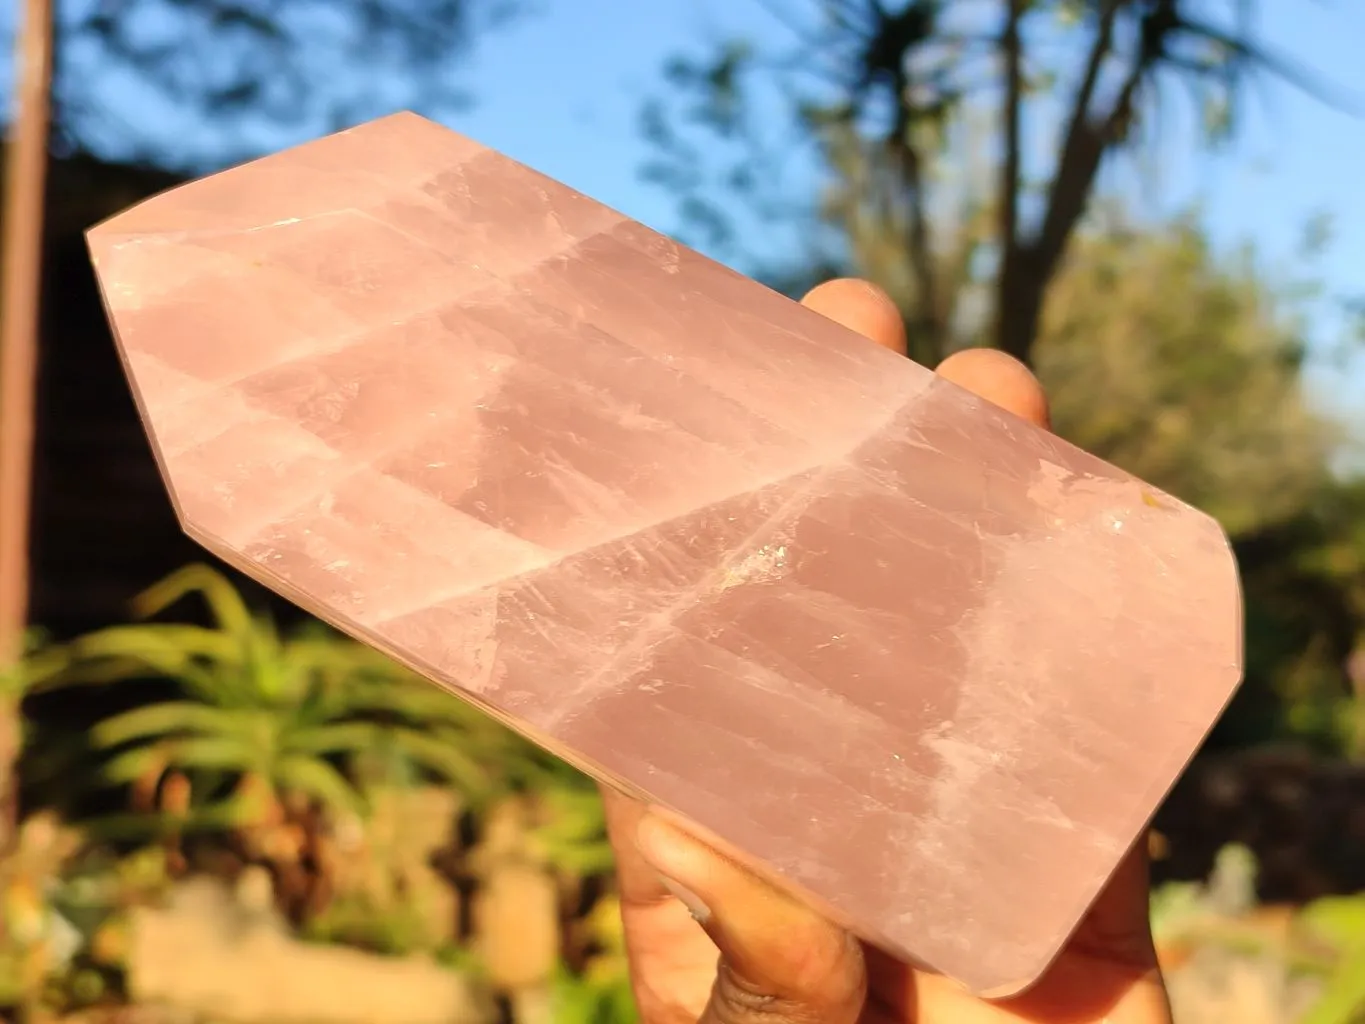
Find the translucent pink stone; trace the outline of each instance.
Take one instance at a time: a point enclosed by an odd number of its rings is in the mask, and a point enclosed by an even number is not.
[[[1049,964],[1225,705],[1241,675],[1241,608],[1235,565],[1219,527],[1206,516],[769,290],[488,149],[412,114],[395,115],[179,188],[95,227],[89,241],[132,385],[185,529],[209,550],[342,629],[382,649],[604,780],[686,817],[699,831],[894,954],[950,975],[978,992],[1009,993],[1030,984]]]

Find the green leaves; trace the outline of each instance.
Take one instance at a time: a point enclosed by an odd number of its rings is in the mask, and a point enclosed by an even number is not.
[[[1365,896],[1325,897],[1307,906],[1301,914],[1300,921],[1309,932],[1338,947],[1365,947]]]
[[[1355,1024],[1365,1016],[1365,896],[1322,899],[1306,908],[1300,918],[1303,927],[1311,934],[1326,941],[1338,951],[1338,963],[1328,978],[1323,994],[1301,1020],[1301,1024]]]
[[[587,877],[609,872],[613,864],[613,853],[607,838],[605,815],[596,789],[551,788],[544,791],[541,798],[546,820],[533,834],[551,863],[563,870]]]
[[[238,651],[230,636],[194,626],[167,625],[153,628],[134,626],[117,626],[86,635],[66,647],[70,662],[61,675],[61,681],[68,684],[105,684],[150,677],[175,678],[184,686],[208,698],[218,690],[214,676],[208,670],[208,664],[230,664],[238,660]]]
[[[185,734],[226,735],[248,743],[255,733],[256,715],[189,702],[164,702],[141,707],[106,719],[91,731],[92,742],[99,749],[108,749],[133,741]]]
[[[28,694],[41,691],[68,668],[68,654],[59,648],[47,644],[45,635],[36,630],[29,630],[25,637],[22,655],[18,663],[0,666],[0,700],[18,701]]]
[[[347,778],[325,760],[303,755],[289,755],[280,759],[271,766],[272,781],[282,790],[292,790],[312,798],[320,805],[334,811],[348,812],[359,815],[364,813],[366,806],[364,799]]]
[[[426,735],[413,729],[400,729],[392,732],[387,738],[409,760],[443,781],[472,796],[484,795],[491,786],[489,769],[461,751],[458,736],[449,733]]]
[[[1330,978],[1322,996],[1300,1020],[1298,1024],[1357,1024],[1365,1014],[1365,946],[1355,950],[1346,957]]]
[[[104,629],[46,652],[51,685],[115,688],[115,697],[143,701],[102,718],[47,767],[46,781],[63,783],[77,774],[102,788],[127,789],[131,810],[81,820],[83,834],[97,841],[158,841],[168,863],[200,865],[199,852],[226,845],[235,857],[271,867],[280,904],[304,915],[311,935],[405,952],[452,940],[450,918],[436,928],[428,902],[444,908],[439,871],[455,870],[472,879],[471,864],[531,864],[546,893],[546,936],[559,936],[560,896],[611,870],[613,860],[598,792],[588,779],[478,711],[372,650],[317,627],[283,635],[263,616],[252,615],[224,577],[198,565],[181,571],[147,591],[137,603],[140,614],[157,616],[187,598],[201,597],[210,610],[210,627],[155,621]],[[597,935],[587,969],[564,982],[587,1016],[606,1024],[630,1020],[633,1006],[619,933],[613,943]],[[485,820],[478,846],[466,848],[465,814]],[[512,830],[487,824],[498,816],[494,803],[515,811]],[[331,850],[363,860],[360,871],[343,872]],[[71,765],[94,752],[97,765]],[[451,862],[433,870],[434,855]]]
[[[99,773],[102,778],[115,784],[139,781],[153,774],[158,776],[173,767],[189,772],[228,772],[235,775],[249,773],[259,760],[251,746],[234,737],[206,736],[191,737],[126,751],[105,763]]]
[[[474,803],[525,774],[508,765],[530,749],[496,723],[366,647],[314,628],[283,639],[268,618],[252,615],[227,579],[205,566],[190,566],[165,579],[137,598],[136,610],[145,617],[160,613],[187,597],[200,596],[209,608],[214,627],[158,622],[108,628],[80,638],[52,655],[51,685],[114,685],[159,678],[175,685],[180,695],[112,715],[92,728],[88,743],[105,758],[96,774],[104,785],[154,785],[164,773],[175,770],[199,780],[191,790],[220,809],[217,821],[249,822],[295,793],[336,813],[361,813],[365,805],[354,763],[385,751],[418,772],[455,787]],[[230,806],[218,804],[225,783],[231,791],[243,779],[259,780],[273,795],[268,799],[235,799]],[[506,783],[489,766],[499,764]]]
[[[225,578],[205,565],[196,564],[182,568],[146,590],[134,600],[134,612],[140,618],[151,618],[189,595],[197,593],[205,600],[222,634],[229,637],[244,637],[251,633],[256,625],[240,596]]]
[[[1293,1018],[1301,1024],[1357,1024],[1365,1015],[1365,895],[1321,899],[1296,914],[1288,931],[1259,927],[1250,882],[1254,867],[1249,850],[1229,846],[1219,853],[1212,877],[1204,884],[1168,883],[1153,890],[1151,916],[1157,946],[1169,950],[1204,948],[1249,963],[1267,964],[1282,976],[1308,978],[1321,993],[1306,1014]]]

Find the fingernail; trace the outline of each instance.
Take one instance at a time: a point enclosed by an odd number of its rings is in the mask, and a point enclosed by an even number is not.
[[[708,922],[711,916],[710,908],[690,889],[665,876],[660,875],[660,880],[667,890],[684,905],[692,917],[700,924],[704,924]]]
[[[696,922],[704,924],[712,918],[711,909],[695,890],[671,877],[678,871],[686,877],[692,849],[697,844],[674,828],[657,819],[651,814],[645,814],[637,825],[636,844],[644,858],[655,870],[665,888],[684,905]]]

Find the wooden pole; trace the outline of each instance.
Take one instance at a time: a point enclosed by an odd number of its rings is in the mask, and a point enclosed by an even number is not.
[[[53,37],[52,0],[26,0],[22,26],[17,38],[15,106],[8,149],[3,224],[3,278],[0,282],[0,672],[22,656],[28,613],[29,569],[28,565],[36,377],[43,242],[43,222],[50,119],[50,85]]]

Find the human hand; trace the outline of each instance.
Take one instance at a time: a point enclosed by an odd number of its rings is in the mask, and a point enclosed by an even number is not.
[[[1170,1010],[1149,934],[1146,849],[1138,843],[1047,974],[1024,994],[1000,1002],[978,999],[944,977],[913,969],[860,942],[813,911],[624,796],[604,790],[610,832],[617,859],[623,918],[635,994],[644,1024],[1034,1024],[1170,1024]],[[975,349],[952,356],[937,369],[942,376],[1036,424],[1048,426],[1047,404],[1041,386],[1023,365],[997,352]],[[896,308],[884,294],[861,281],[830,281],[807,295],[804,304],[885,346],[904,352],[904,327]]]

